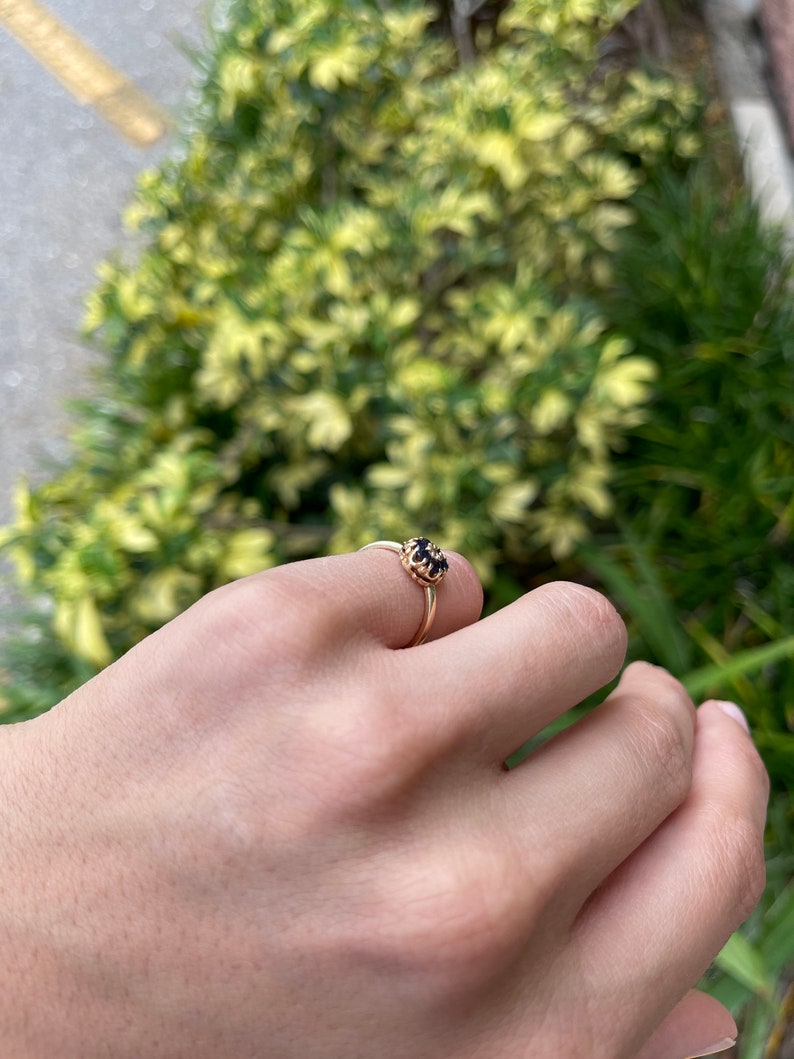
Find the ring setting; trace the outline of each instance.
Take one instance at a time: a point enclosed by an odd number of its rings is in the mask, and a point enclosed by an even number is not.
[[[423,643],[428,635],[435,616],[436,606],[436,588],[442,581],[448,570],[448,562],[442,550],[426,537],[414,537],[400,544],[393,541],[376,541],[364,546],[361,550],[383,548],[394,551],[399,555],[402,566],[413,580],[424,589],[425,601],[423,618],[414,637],[406,646],[411,647]]]
[[[445,575],[448,569],[448,563],[442,551],[428,539],[423,537],[416,537],[410,539],[402,544],[400,550],[400,557],[402,565],[413,579],[423,586],[430,585],[434,586],[438,585]]]

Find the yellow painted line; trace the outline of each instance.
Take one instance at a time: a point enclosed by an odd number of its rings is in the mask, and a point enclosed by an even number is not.
[[[81,104],[91,106],[126,138],[139,146],[149,146],[161,138],[167,130],[167,122],[160,108],[126,77],[107,62],[103,56],[34,0],[0,0],[0,22]]]

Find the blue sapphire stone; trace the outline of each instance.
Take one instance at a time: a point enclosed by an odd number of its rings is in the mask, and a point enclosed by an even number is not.
[[[415,546],[415,554],[416,558],[419,563],[426,563],[432,573],[435,577],[448,571],[448,563],[445,557],[438,547],[433,544],[428,538],[420,537],[414,538]]]
[[[405,568],[414,580],[425,586],[437,585],[444,577],[448,569],[448,563],[442,551],[426,537],[415,537],[405,542],[401,547],[401,560]]]

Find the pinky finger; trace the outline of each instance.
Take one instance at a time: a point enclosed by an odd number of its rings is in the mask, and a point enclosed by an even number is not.
[[[685,1059],[716,1054],[730,1048],[736,1041],[737,1029],[733,1018],[728,1010],[714,998],[696,990],[691,990],[670,1012],[637,1054],[636,1059]]]
[[[760,896],[764,881],[763,835],[769,780],[750,738],[732,710],[716,702],[707,702],[697,711],[692,786],[685,801],[588,901],[575,927],[578,955],[594,973],[596,1008],[603,1008],[604,1022],[618,1041],[635,1040],[633,1056],[696,982],[733,931],[747,917]],[[688,1048],[679,1058],[698,1053]],[[708,1043],[692,1040],[693,1047]]]

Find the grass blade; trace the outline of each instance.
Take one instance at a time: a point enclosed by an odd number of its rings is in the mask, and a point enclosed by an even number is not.
[[[761,953],[739,932],[733,934],[715,960],[716,966],[757,995],[769,1001],[774,997],[775,981],[768,969]]]
[[[690,660],[689,641],[673,608],[647,559],[632,542],[630,546],[643,580],[635,580],[622,565],[594,548],[584,547],[581,553],[585,564],[601,581],[608,592],[630,616],[661,664],[679,677],[688,669]]]
[[[682,681],[693,698],[701,698],[704,694],[724,686],[735,679],[757,671],[769,664],[794,656],[794,634],[775,642],[746,650],[733,655],[726,663],[703,667],[685,676]]]

